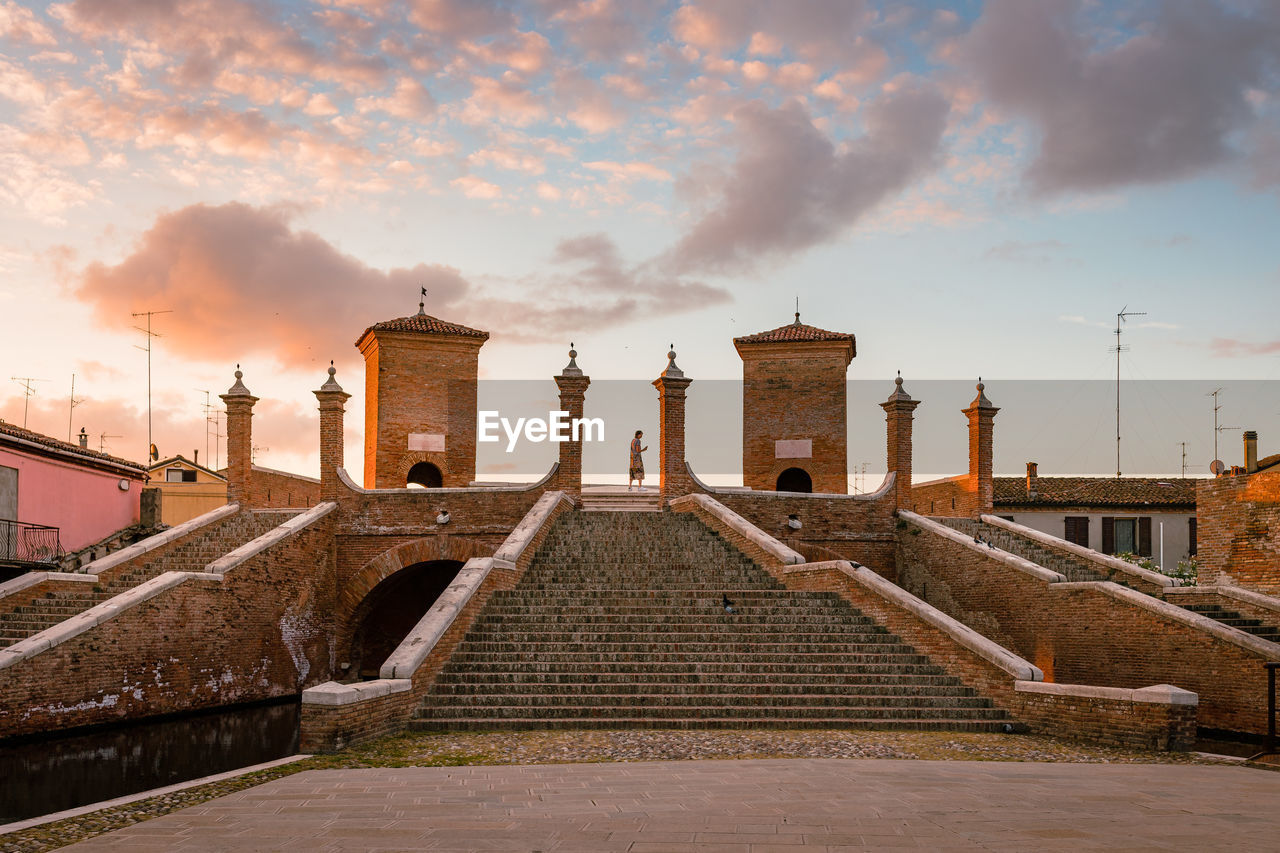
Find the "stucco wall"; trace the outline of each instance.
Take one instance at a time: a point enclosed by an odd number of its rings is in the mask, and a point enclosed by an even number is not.
[[[142,485],[141,479],[128,479],[128,491],[122,490],[118,485],[123,478],[120,474],[89,469],[57,460],[0,449],[0,466],[18,469],[18,520],[59,527],[63,550],[72,551],[94,543],[116,531],[139,522]]]

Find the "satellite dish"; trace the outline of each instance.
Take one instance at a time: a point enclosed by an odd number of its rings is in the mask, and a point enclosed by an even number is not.
[[[1225,464],[1220,460],[1214,459],[1209,466],[1211,472],[1216,476],[1223,474],[1226,469]]]
[[[150,459],[153,461],[158,461],[159,454],[158,449],[154,443],[150,445],[149,450]]]

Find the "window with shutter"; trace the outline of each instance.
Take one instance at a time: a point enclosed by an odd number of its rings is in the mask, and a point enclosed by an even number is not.
[[[1197,517],[1192,517],[1188,519],[1189,532],[1188,530],[1189,545],[1188,552],[1191,557],[1197,555]]]
[[[1114,534],[1115,521],[1114,517],[1104,517],[1101,519],[1102,533],[1102,553],[1114,555],[1115,551]]]
[[[1064,520],[1064,538],[1069,542],[1085,547],[1089,546],[1088,533],[1089,520],[1087,516],[1074,517],[1068,515]]]
[[[1142,517],[1138,519],[1138,556],[1151,557],[1153,553],[1152,530],[1152,519],[1149,517]]]

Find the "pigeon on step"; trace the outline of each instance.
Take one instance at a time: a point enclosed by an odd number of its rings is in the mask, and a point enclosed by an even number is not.
[[[727,597],[727,594],[722,594],[722,604],[726,614],[734,614],[736,611],[734,607],[734,603]]]

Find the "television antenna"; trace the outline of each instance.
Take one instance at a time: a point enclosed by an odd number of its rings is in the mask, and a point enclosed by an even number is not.
[[[1113,350],[1116,354],[1116,478],[1121,477],[1121,454],[1120,447],[1121,443],[1120,418],[1120,371],[1121,353],[1129,349],[1121,344],[1122,325],[1129,316],[1145,316],[1147,312],[1129,312],[1126,304],[1116,316],[1117,322],[1115,330],[1116,344]]]
[[[121,437],[120,435],[110,435],[104,432],[99,435],[99,452],[104,454],[107,440],[109,439]]]
[[[214,407],[211,403],[211,391],[204,389],[194,389],[206,396],[202,408],[206,425],[206,465],[210,460],[209,446],[210,442],[210,414]]]
[[[147,353],[147,399],[148,447],[147,454],[150,459],[154,446],[152,434],[152,374],[151,370],[152,338],[162,337],[160,334],[152,331],[152,317],[161,314],[173,313],[173,310],[167,310],[135,312],[131,314],[133,318],[146,316],[146,327],[137,326],[133,327],[146,335],[146,347],[134,346]]]
[[[270,447],[260,446],[255,444],[251,448],[251,465],[256,461],[256,456],[258,452],[264,452],[262,453],[270,452]]]
[[[221,432],[221,417],[222,411],[215,405],[213,408],[213,414],[212,418],[206,418],[206,424],[211,419],[213,423],[213,429],[212,436],[214,440],[213,448],[214,454],[214,464],[212,470],[217,471],[219,467],[221,440],[226,435]]]
[[[34,383],[48,381],[47,380],[29,377],[11,377],[12,381],[17,381],[24,388],[24,406],[23,429],[27,429],[27,421],[29,402],[30,397],[37,393]]]
[[[1224,390],[1220,387],[1205,395],[1212,397],[1214,401],[1213,411],[1214,413],[1214,453],[1213,457],[1214,461],[1219,461],[1219,437],[1221,432],[1241,429],[1240,427],[1226,426],[1219,425],[1219,412],[1222,407],[1219,401],[1219,395]]]
[[[84,400],[75,398],[75,374],[73,373],[71,379],[71,389],[69,399],[68,437],[66,442],[71,443],[73,432],[72,424],[74,409]]]
[[[1181,477],[1185,479],[1187,468],[1187,455],[1186,450],[1187,442],[1183,441],[1178,443],[1181,448]]]

